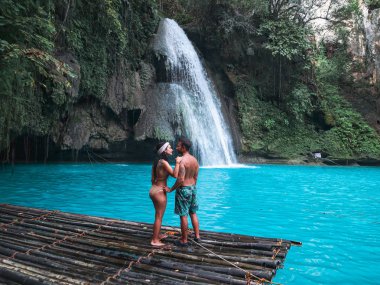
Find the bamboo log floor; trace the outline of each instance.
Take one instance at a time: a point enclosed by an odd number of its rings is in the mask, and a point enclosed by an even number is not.
[[[180,236],[179,228],[163,226],[162,231],[169,235],[164,241],[167,245],[162,248],[149,246],[152,229],[151,224],[104,218],[4,204],[0,204],[0,283],[9,285],[18,284],[108,284],[262,284],[271,283],[277,269],[282,267],[287,253],[291,246],[301,244],[293,241],[239,235],[235,234],[201,231],[202,240],[199,244],[191,241],[189,247],[180,247],[173,244]]]

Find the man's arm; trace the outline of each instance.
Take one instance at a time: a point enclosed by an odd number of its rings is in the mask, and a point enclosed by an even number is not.
[[[198,184],[197,183],[198,176],[199,170],[199,165],[197,165],[197,167],[196,171],[194,175],[194,182],[195,180],[194,185]]]
[[[167,192],[171,192],[175,190],[181,186],[182,186],[185,179],[185,175],[186,171],[184,165],[181,163],[180,163],[178,172],[178,176],[176,181],[174,185],[169,189],[168,188]]]

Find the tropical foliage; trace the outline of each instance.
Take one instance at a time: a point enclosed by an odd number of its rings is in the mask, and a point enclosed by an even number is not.
[[[22,1],[4,0],[1,7],[0,20],[0,75],[1,79],[0,84],[0,148],[8,146],[13,138],[23,133],[27,133],[35,135],[44,135],[49,133],[53,126],[59,120],[60,110],[64,110],[70,101],[64,90],[70,87],[70,79],[76,76],[67,65],[60,61],[53,55],[54,47],[54,37],[56,32],[53,15],[53,5],[49,2],[41,3],[37,1]]]
[[[11,145],[14,139],[22,135],[41,136],[55,135],[66,118],[68,111],[74,103],[87,98],[100,98],[104,96],[108,78],[117,71],[121,64],[124,68],[125,76],[128,76],[128,72],[139,68],[141,59],[145,52],[151,35],[157,24],[155,2],[132,0],[127,2],[119,0],[93,1],[81,0],[77,1],[65,0],[50,1],[24,0],[3,0],[0,9],[0,100],[0,151]],[[70,67],[68,59],[74,58],[77,70]],[[74,82],[80,82],[79,90],[73,90]],[[66,60],[60,56],[66,54]]]
[[[233,86],[242,137],[243,154],[255,153],[277,157],[291,157],[304,156],[313,151],[322,151],[332,157],[341,158],[372,157],[380,159],[380,140],[378,135],[344,97],[347,92],[355,93],[357,82],[353,82],[352,75],[357,68],[347,52],[348,22],[353,20],[359,23],[362,19],[358,0],[348,0],[346,5],[337,8],[331,4],[322,16],[316,12],[328,2],[324,0],[307,0],[303,1],[287,0],[128,0],[75,0],[38,1],[34,0],[1,0],[0,16],[0,151],[10,147],[20,136],[35,136],[42,137],[57,136],[74,104],[93,101],[101,105],[107,90],[109,78],[117,72],[128,78],[135,72],[140,72],[141,77],[150,72],[143,61],[159,19],[158,14],[171,17],[199,35],[200,48],[212,52],[218,63],[217,69],[223,70]],[[337,36],[334,42],[316,42],[309,24],[319,17],[329,22],[329,27]],[[369,9],[379,8],[378,0],[365,0]]]
[[[345,92],[355,92],[355,84],[351,76],[356,67],[347,51],[348,23],[355,20],[360,27],[361,17],[358,0],[348,0],[345,5],[335,5],[323,0],[306,1],[278,0],[216,1],[202,1],[198,3],[183,0],[175,2],[192,15],[187,18],[201,26],[204,36],[204,40],[214,46],[218,46],[226,64],[225,69],[234,82],[240,123],[243,138],[242,142],[243,152],[278,157],[292,158],[307,155],[311,152],[318,151],[335,158],[350,158],[365,157],[380,158],[380,137],[353,108],[344,97]],[[331,24],[327,28],[338,36],[334,42],[324,42],[316,43],[310,23],[317,19],[323,19]],[[324,13],[320,13],[321,7],[325,7]]]

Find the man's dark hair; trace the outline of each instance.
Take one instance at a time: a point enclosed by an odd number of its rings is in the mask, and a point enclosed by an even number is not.
[[[190,149],[192,145],[191,141],[187,138],[182,136],[182,137],[179,138],[179,142],[181,142],[181,144],[185,147],[188,152],[189,150]]]

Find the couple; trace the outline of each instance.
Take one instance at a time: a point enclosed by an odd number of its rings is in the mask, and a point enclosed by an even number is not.
[[[167,204],[167,199],[166,194],[176,190],[175,201],[175,214],[180,215],[181,229],[181,239],[176,244],[180,246],[187,246],[188,230],[188,221],[187,216],[189,213],[193,227],[196,241],[200,241],[199,224],[196,213],[198,206],[196,192],[196,185],[199,168],[196,158],[189,154],[191,143],[189,139],[181,137],[177,144],[176,149],[183,157],[176,157],[176,162],[174,171],[168,163],[168,157],[172,155],[173,150],[168,142],[158,144],[156,148],[158,159],[153,163],[152,172],[152,186],[149,195],[153,202],[155,209],[155,221],[153,227],[153,235],[151,241],[151,245],[156,246],[163,246],[164,244],[159,240],[165,237],[160,235],[162,220]],[[167,179],[169,175],[177,178],[176,182],[171,188],[167,186]]]

